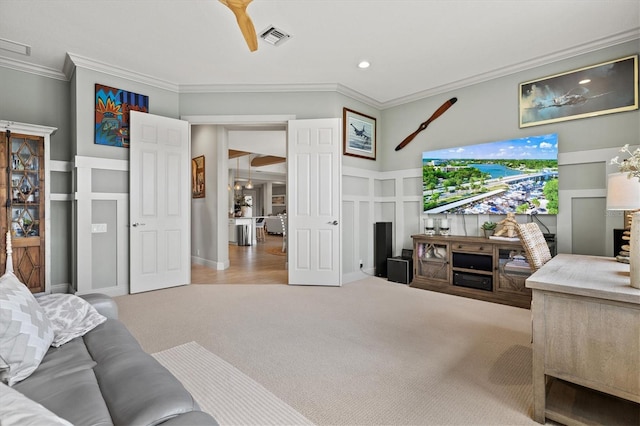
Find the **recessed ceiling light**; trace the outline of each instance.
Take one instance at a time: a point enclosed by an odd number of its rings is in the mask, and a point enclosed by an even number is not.
[[[370,63],[367,61],[361,61],[358,65],[359,68],[361,69],[365,69],[370,67]]]

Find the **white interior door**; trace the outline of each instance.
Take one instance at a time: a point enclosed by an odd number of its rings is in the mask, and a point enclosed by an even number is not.
[[[190,284],[190,165],[189,122],[139,112],[131,111],[130,118],[130,292],[135,293],[186,284]]]
[[[289,284],[341,286],[341,152],[342,146],[341,119],[328,119],[300,120],[288,121],[287,181],[288,194],[287,207],[288,228],[287,232],[288,268]]]

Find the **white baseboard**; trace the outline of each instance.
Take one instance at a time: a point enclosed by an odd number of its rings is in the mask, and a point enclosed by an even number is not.
[[[71,284],[69,283],[59,283],[57,284],[52,284],[51,287],[51,292],[54,293],[73,294],[74,290]]]
[[[230,267],[229,261],[223,262],[219,262],[194,256],[191,257],[191,262],[200,265],[208,267],[213,269],[220,270],[224,270]]]

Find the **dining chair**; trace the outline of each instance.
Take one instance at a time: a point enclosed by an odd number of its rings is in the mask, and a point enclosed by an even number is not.
[[[265,241],[266,239],[265,223],[265,219],[261,217],[256,219],[256,241]]]
[[[286,214],[284,214],[280,215],[280,217],[281,222],[282,226],[282,233],[283,241],[282,252],[286,252],[287,248],[287,218]]]

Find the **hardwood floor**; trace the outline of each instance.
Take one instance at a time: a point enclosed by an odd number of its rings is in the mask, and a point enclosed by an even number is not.
[[[197,284],[288,284],[288,276],[286,264],[287,258],[286,253],[282,253],[282,236],[276,235],[266,235],[266,242],[259,242],[255,245],[249,246],[243,246],[229,245],[229,253],[230,267],[225,270],[216,270],[202,265],[192,264],[191,273],[192,283]]]

